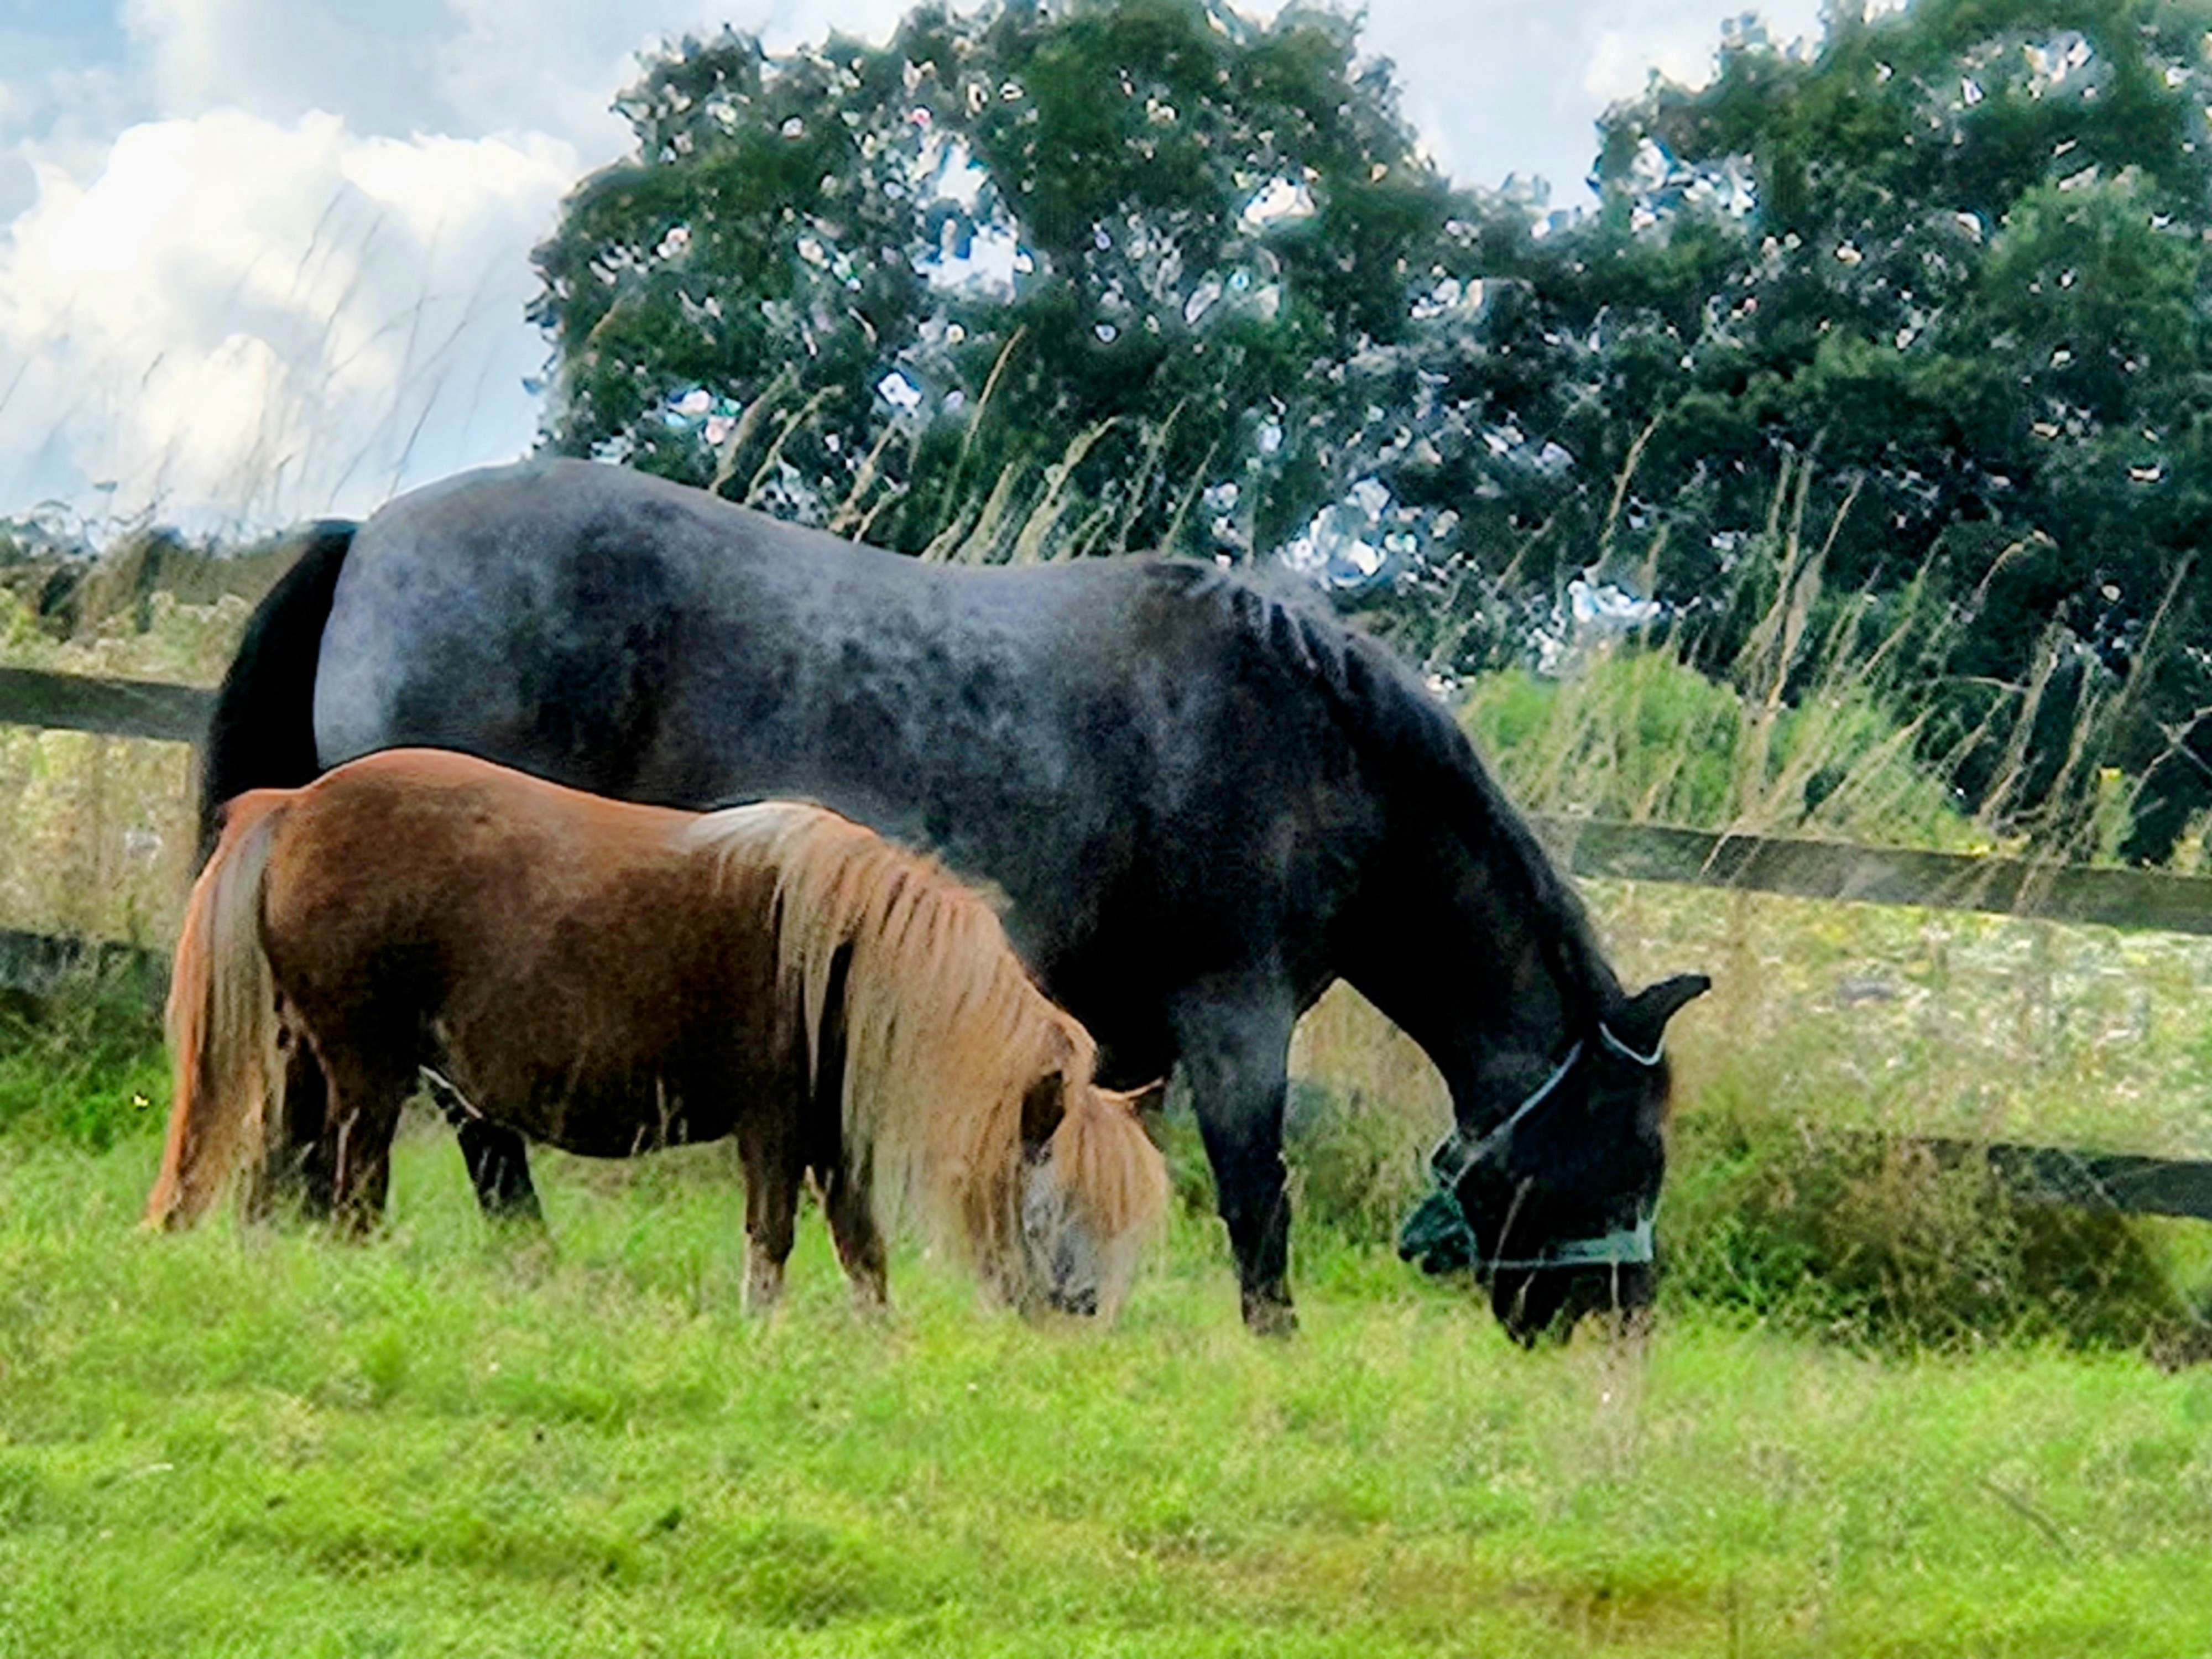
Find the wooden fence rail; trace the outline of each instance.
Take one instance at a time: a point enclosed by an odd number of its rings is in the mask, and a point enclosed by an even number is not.
[[[2124,868],[2085,866],[1787,838],[1729,835],[1647,824],[1539,816],[1538,831],[1577,877],[1694,884],[1814,898],[1990,912],[2066,922],[2212,936],[2212,879]],[[204,735],[215,702],[212,690],[173,684],[0,668],[0,722],[197,744]]]
[[[204,736],[214,705],[215,693],[204,689],[167,683],[60,674],[39,671],[0,668],[0,723],[70,730],[121,737],[198,744]]]
[[[2063,922],[2201,935],[2212,934],[2212,879],[2122,867],[2090,866],[1796,839],[1734,836],[1656,825],[1539,817],[1538,832],[1577,876],[1733,888],[1808,898],[1978,911]]]
[[[1809,898],[1995,913],[2074,923],[2212,936],[2212,880],[2160,872],[1709,832],[1650,825],[1539,816],[1538,833],[1577,876],[1725,888]],[[2212,1221],[2212,1164],[2036,1146],[1988,1146],[1933,1140],[1924,1143],[1945,1157],[1978,1152],[2014,1188],[2032,1199]],[[212,690],[170,684],[0,668],[0,722],[198,744],[215,704]],[[44,982],[63,970],[129,963],[161,970],[131,947],[0,932],[0,983]]]
[[[167,975],[167,958],[125,942],[51,936],[10,929],[0,929],[0,987],[42,994],[61,981],[81,975],[126,973],[138,976],[149,986],[162,985]]]

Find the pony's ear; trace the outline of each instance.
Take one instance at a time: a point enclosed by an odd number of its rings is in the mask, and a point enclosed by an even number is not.
[[[1620,1018],[1623,1037],[1642,1048],[1656,1049],[1669,1021],[1684,1006],[1710,990],[1711,982],[1706,975],[1692,973],[1679,975],[1651,985],[1627,1001]]]
[[[1040,1147],[1051,1139],[1065,1115],[1067,1082],[1065,1073],[1056,1068],[1043,1073],[1032,1082],[1024,1096],[1021,1110],[1021,1139],[1025,1146]]]
[[[1100,1091],[1107,1101],[1126,1111],[1141,1121],[1157,1120],[1164,1111],[1170,1078],[1164,1076],[1135,1090],[1126,1091]]]

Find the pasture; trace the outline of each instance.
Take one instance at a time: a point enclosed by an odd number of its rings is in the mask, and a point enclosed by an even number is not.
[[[978,1307],[966,1282],[908,1257],[894,1264],[895,1314],[879,1324],[853,1312],[815,1215],[804,1231],[787,1310],[766,1327],[744,1319],[733,1171],[714,1148],[619,1169],[549,1162],[545,1186],[556,1247],[487,1235],[441,1131],[403,1144],[390,1234],[362,1249],[286,1231],[134,1237],[154,1143],[135,1135],[106,1153],[0,1142],[0,1655],[1357,1654],[2180,1655],[2212,1647],[2212,1373],[2160,1373],[2133,1354],[2030,1344],[1880,1358],[1674,1305],[1642,1357],[1584,1336],[1563,1351],[1521,1353],[1461,1291],[1418,1283],[1384,1251],[1309,1226],[1297,1238],[1305,1329],[1289,1344],[1244,1334],[1215,1222],[1185,1217],[1115,1332],[1033,1327]]]
[[[726,1146],[611,1165],[540,1157],[546,1233],[486,1223],[443,1127],[418,1111],[395,1151],[388,1219],[360,1241],[291,1223],[149,1237],[137,1222],[170,1103],[136,952],[175,941],[195,835],[182,745],[0,726],[0,953],[99,941],[116,977],[0,987],[0,1656],[1392,1655],[2212,1656],[2212,1226],[2037,1206],[1989,1172],[1984,1142],[2212,1160],[2212,938],[1594,881],[1603,952],[1630,984],[1711,974],[1668,1044],[1679,1088],[1659,1185],[1658,1027],[1621,1026],[1612,981],[1455,733],[1393,678],[1257,589],[1220,600],[1217,632],[1136,597],[1139,582],[1197,601],[1218,564],[1319,574],[1478,738],[1505,794],[1555,818],[2019,858],[2043,868],[2212,857],[2212,799],[2190,767],[2211,703],[2192,530],[2212,511],[2212,471],[2185,438],[2205,363],[2202,8],[1842,7],[1826,47],[1769,55],[1761,32],[1731,26],[1714,101],[1656,76],[1601,119],[1605,212],[1547,217],[1542,191],[1464,192],[1400,117],[1387,69],[1294,7],[1249,39],[1224,7],[989,7],[764,67],[726,33],[641,63],[634,161],[583,180],[532,258],[553,353],[542,447],[616,457],[830,532],[921,556],[888,562],[762,521],[686,592],[654,550],[700,546],[636,473],[601,466],[491,487],[514,490],[505,578],[457,556],[494,520],[432,505],[338,538],[259,630],[251,723],[217,720],[198,758],[222,793],[402,738],[474,747],[517,708],[564,776],[701,804],[831,787],[963,837],[987,877],[1034,921],[1038,963],[1089,962],[1087,998],[1163,1016],[1182,1061],[1162,1244],[1116,1324],[1023,1322],[908,1239],[894,1255],[890,1312],[857,1309],[810,1205],[772,1321],[741,1312],[747,1279],[737,1160]],[[151,210],[100,270],[75,270],[54,341],[91,342],[103,318],[178,316],[234,251],[262,315],[203,331],[236,382],[200,398],[172,351],[37,434],[38,464],[90,486],[97,520],[0,524],[0,665],[212,685],[291,546],[204,558],[150,520],[168,492],[238,532],[362,481],[398,487],[450,441],[432,416],[459,340],[363,264],[337,299],[319,280],[346,254],[346,214],[315,216],[289,296],[276,273],[289,178],[252,167],[248,219],[194,213],[200,267],[161,305],[106,285],[165,255]],[[1394,1256],[1450,1122],[1441,1079],[1372,1009],[1342,989],[1291,1024],[1340,969],[1360,979],[1452,1066],[1462,1109],[1478,1046],[1534,1066],[1468,1218],[1598,1249],[1656,1306],[1633,1335],[1586,1328],[1562,1345],[1514,1347],[1464,1282],[1425,1280]],[[94,124],[17,224],[33,277],[66,186],[86,209],[151,199]],[[345,198],[373,199],[409,137],[463,186],[465,146],[360,109],[296,124],[301,139],[386,145]],[[1005,572],[987,601],[955,564],[1048,565],[1156,544],[1195,562],[1179,574]],[[1617,1200],[1585,1231],[1523,1176],[1540,1143]],[[1239,1323],[1231,1218],[1248,1319],[1286,1324],[1278,1146],[1288,1151],[1299,1334],[1255,1340]],[[348,457],[357,370],[382,360],[381,436]],[[656,737],[718,714],[721,771]],[[271,369],[251,444],[226,446],[258,351]],[[1077,852],[1124,839],[1146,849],[1142,882]],[[526,122],[482,142],[550,166]]]

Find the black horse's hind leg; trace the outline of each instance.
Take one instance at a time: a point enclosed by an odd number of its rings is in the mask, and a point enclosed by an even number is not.
[[[483,1212],[490,1220],[543,1224],[542,1208],[529,1173],[525,1139],[513,1131],[473,1118],[457,1127],[457,1137]]]
[[[871,1184],[867,1175],[839,1166],[822,1182],[823,1206],[838,1255],[852,1286],[856,1304],[865,1311],[879,1311],[887,1305],[887,1251],[873,1213]]]
[[[1177,1000],[1171,1013],[1238,1273],[1243,1318],[1255,1334],[1280,1335],[1294,1332],[1297,1323],[1287,1279],[1290,1212],[1282,1152],[1282,1125],[1287,1085],[1287,1054],[1296,1012],[1289,1000],[1270,988],[1194,988]]]
[[[491,1220],[543,1224],[542,1209],[528,1170],[526,1141],[519,1133],[483,1120],[447,1078],[425,1066],[420,1074],[434,1102],[453,1127],[483,1214]]]

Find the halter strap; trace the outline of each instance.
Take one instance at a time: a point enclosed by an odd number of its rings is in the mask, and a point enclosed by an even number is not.
[[[1583,1056],[1585,1045],[1578,1039],[1552,1073],[1498,1124],[1476,1139],[1470,1140],[1464,1127],[1457,1125],[1431,1154],[1431,1169],[1447,1191],[1454,1193],[1467,1174],[1509,1136],[1515,1127],[1557,1090]]]
[[[1648,1266],[1656,1261],[1655,1230],[1656,1209],[1638,1211],[1636,1224],[1595,1237],[1558,1241],[1531,1255],[1520,1257],[1484,1257],[1460,1207],[1456,1191],[1468,1172],[1501,1145],[1521,1122],[1553,1095],[1587,1052],[1584,1042],[1578,1038],[1552,1072],[1495,1127],[1476,1137],[1457,1124],[1433,1152],[1428,1163],[1438,1191],[1430,1204],[1443,1203],[1452,1220],[1449,1224],[1464,1237],[1470,1265],[1480,1270],[1531,1271],[1571,1267]],[[1663,1033],[1649,1054],[1638,1050],[1601,1020],[1596,1028],[1600,1042],[1613,1053],[1646,1070],[1657,1067],[1666,1055]]]
[[[1639,1052],[1616,1034],[1608,1024],[1601,1020],[1597,1028],[1601,1041],[1614,1053],[1646,1069],[1656,1068],[1665,1057],[1665,1041],[1663,1032],[1648,1054]]]
[[[1476,1256],[1475,1266],[1491,1270],[1528,1271],[1575,1266],[1620,1267],[1650,1265],[1656,1260],[1655,1232],[1656,1208],[1649,1212],[1641,1212],[1634,1226],[1618,1229],[1596,1237],[1560,1241],[1532,1256],[1519,1258]]]

